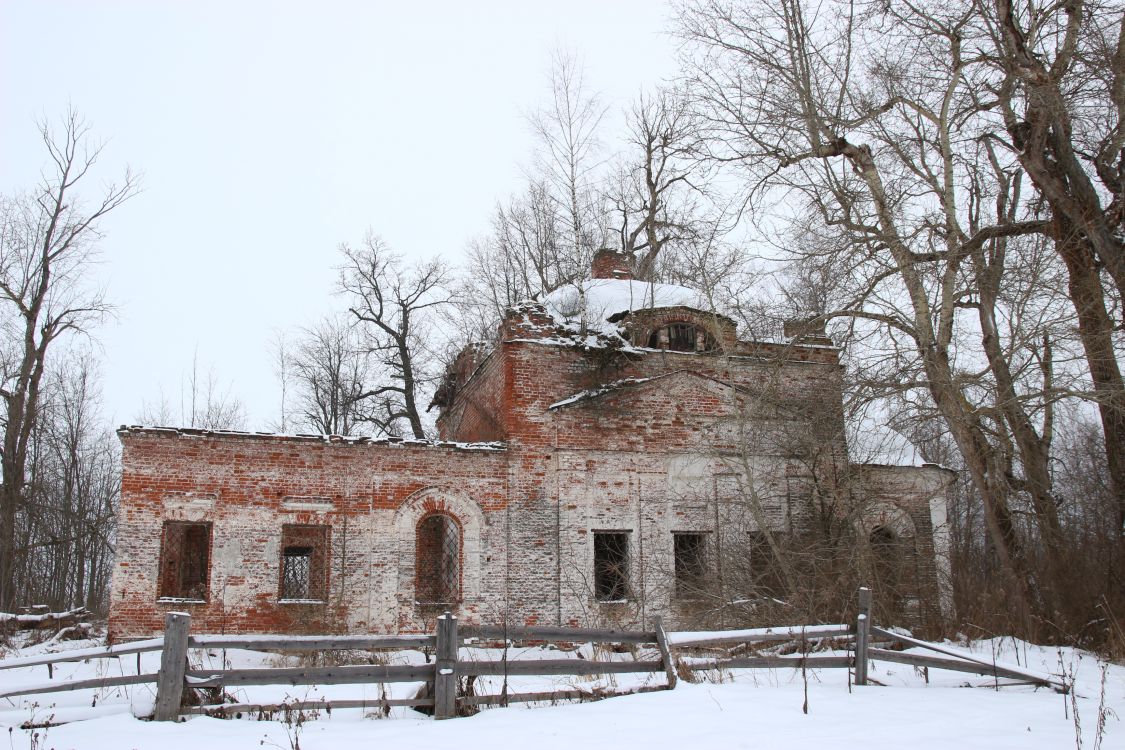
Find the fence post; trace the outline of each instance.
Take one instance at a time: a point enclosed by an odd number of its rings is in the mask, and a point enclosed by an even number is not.
[[[868,659],[868,647],[870,631],[870,618],[872,602],[872,594],[870,589],[862,586],[859,590],[859,612],[857,617],[855,647],[856,652],[855,663],[855,685],[867,685]]]
[[[666,633],[663,627],[661,615],[653,616],[653,623],[657,644],[660,651],[667,678],[667,683],[666,688],[670,690],[675,688],[677,684],[677,678],[676,671]]]
[[[163,647],[160,667],[157,680],[157,692],[154,719],[158,721],[177,721],[183,693],[191,616],[185,613],[170,612],[166,615]]]
[[[459,645],[457,631],[457,618],[447,611],[437,619],[435,672],[434,685],[434,719],[452,718],[456,716],[457,679],[456,666]]]

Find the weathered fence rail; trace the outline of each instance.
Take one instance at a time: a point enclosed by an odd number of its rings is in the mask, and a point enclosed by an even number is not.
[[[794,626],[727,631],[716,631],[712,633],[672,633],[668,635],[670,645],[677,648],[687,648],[705,646],[716,646],[777,641],[812,640],[824,638],[846,638],[853,635],[853,631],[848,625],[828,625]]]
[[[456,717],[460,707],[563,700],[591,700],[618,694],[598,689],[508,693],[507,682],[499,695],[458,695],[458,678],[599,675],[664,672],[664,685],[645,685],[628,692],[675,689],[678,669],[694,672],[733,669],[851,669],[856,685],[868,684],[869,661],[875,660],[1010,679],[1065,690],[1065,684],[1052,676],[993,662],[870,624],[871,591],[861,588],[855,625],[835,624],[804,625],[725,631],[666,633],[658,617],[651,631],[550,627],[472,626],[459,629],[457,619],[448,613],[438,618],[434,635],[370,635],[258,636],[190,635],[190,616],[180,613],[167,614],[164,637],[103,648],[94,648],[0,661],[0,670],[90,659],[105,659],[160,650],[160,672],[141,673],[138,655],[138,674],[73,681],[59,680],[0,691],[0,698],[64,691],[150,683],[156,683],[155,720],[174,720],[184,713],[240,713],[322,708],[386,708],[394,706],[432,707],[435,718]],[[377,664],[261,669],[192,669],[188,661],[188,650],[247,649],[276,651],[423,650],[434,655],[432,663],[391,665]],[[381,684],[424,682],[429,688],[414,698],[371,698],[359,700],[302,701],[277,704],[242,702],[185,707],[184,692],[199,689],[283,684],[296,685]],[[655,646],[659,658],[611,661],[582,658],[544,659],[460,660],[460,647],[479,643],[557,642]],[[763,644],[794,641],[800,645],[800,655],[758,655],[717,658],[682,653],[742,644]],[[847,642],[850,653],[846,655],[809,654],[809,643],[826,640]],[[881,647],[885,641],[938,654],[907,653]],[[872,635],[884,640],[873,646]]]
[[[73,681],[65,681],[61,680],[41,683],[16,689],[0,691],[0,698],[6,698],[37,694],[70,691],[85,689],[100,689],[106,687],[122,686],[155,682],[157,678],[157,673],[146,674],[111,676]]]
[[[116,658],[120,656],[155,651],[159,651],[164,647],[162,637],[111,646],[72,650],[61,652],[41,655],[0,660],[0,670],[22,667],[37,666],[102,658]]]
[[[714,670],[767,668],[771,669],[788,668],[796,669],[807,668],[850,668],[853,664],[853,656],[814,656],[810,655],[794,657],[738,657],[720,660],[694,661],[683,665],[693,671],[709,671]]]
[[[909,664],[916,666],[939,668],[988,676],[1022,680],[1049,687],[1065,692],[1068,688],[1064,682],[1050,675],[1035,672],[1022,667],[999,663],[970,655],[936,644],[919,640],[901,633],[872,626],[871,631],[879,635],[907,646],[926,649],[950,658],[942,658],[919,654],[911,654],[874,647],[868,649],[869,654],[885,661]]]
[[[247,636],[202,635],[189,637],[190,648],[209,649],[235,648],[257,650],[282,651],[346,650],[420,649],[433,647],[436,643],[436,637],[431,635],[357,636]]]
[[[576,628],[554,627],[537,627],[471,626],[460,629],[461,636],[466,639],[521,641],[562,641],[575,642],[637,644],[656,644],[656,631],[630,631],[611,629]]]

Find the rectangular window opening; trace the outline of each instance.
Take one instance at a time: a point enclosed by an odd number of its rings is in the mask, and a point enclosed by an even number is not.
[[[701,599],[710,581],[710,571],[707,559],[707,534],[698,532],[673,532],[674,552],[675,597],[679,599]]]
[[[629,593],[628,588],[628,550],[629,532],[594,532],[594,578],[595,598],[600,601],[619,601],[627,599]]]
[[[163,524],[161,547],[161,563],[158,592],[160,598],[206,601],[208,591],[211,531],[211,523],[169,522]]]
[[[283,601],[327,601],[328,526],[308,525],[284,525],[282,529],[281,551],[282,549],[279,599]]]

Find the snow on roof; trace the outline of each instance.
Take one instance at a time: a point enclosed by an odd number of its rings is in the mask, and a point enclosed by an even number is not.
[[[639,309],[684,306],[706,311],[712,307],[704,295],[697,291],[686,287],[629,280],[607,279],[591,279],[578,284],[565,286],[548,294],[542,301],[548,312],[559,324],[585,317],[588,323],[603,322],[614,315]]]

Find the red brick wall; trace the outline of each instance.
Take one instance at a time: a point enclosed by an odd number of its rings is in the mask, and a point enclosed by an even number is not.
[[[629,256],[609,249],[601,249],[595,253],[592,263],[592,278],[597,279],[633,279],[631,260]]]
[[[469,495],[486,514],[503,513],[507,502],[507,457],[504,451],[414,445],[337,442],[264,436],[178,434],[167,430],[126,430],[122,432],[123,471],[118,533],[119,542],[112,588],[109,624],[110,638],[137,637],[160,631],[166,611],[190,611],[196,632],[253,632],[394,629],[401,618],[393,599],[374,601],[372,590],[398,589],[397,585],[383,586],[377,578],[396,575],[401,550],[392,542],[394,513],[406,499],[425,487]],[[158,602],[156,586],[162,527],[165,520],[207,521],[213,524],[208,602]],[[328,600],[325,604],[278,604],[281,529],[284,524],[331,525]]]
[[[504,382],[504,370],[501,351],[493,351],[479,366],[459,377],[453,404],[441,413],[437,422],[439,433],[444,440],[473,442],[492,441],[504,441],[507,437],[507,427],[504,408],[506,389]]]

